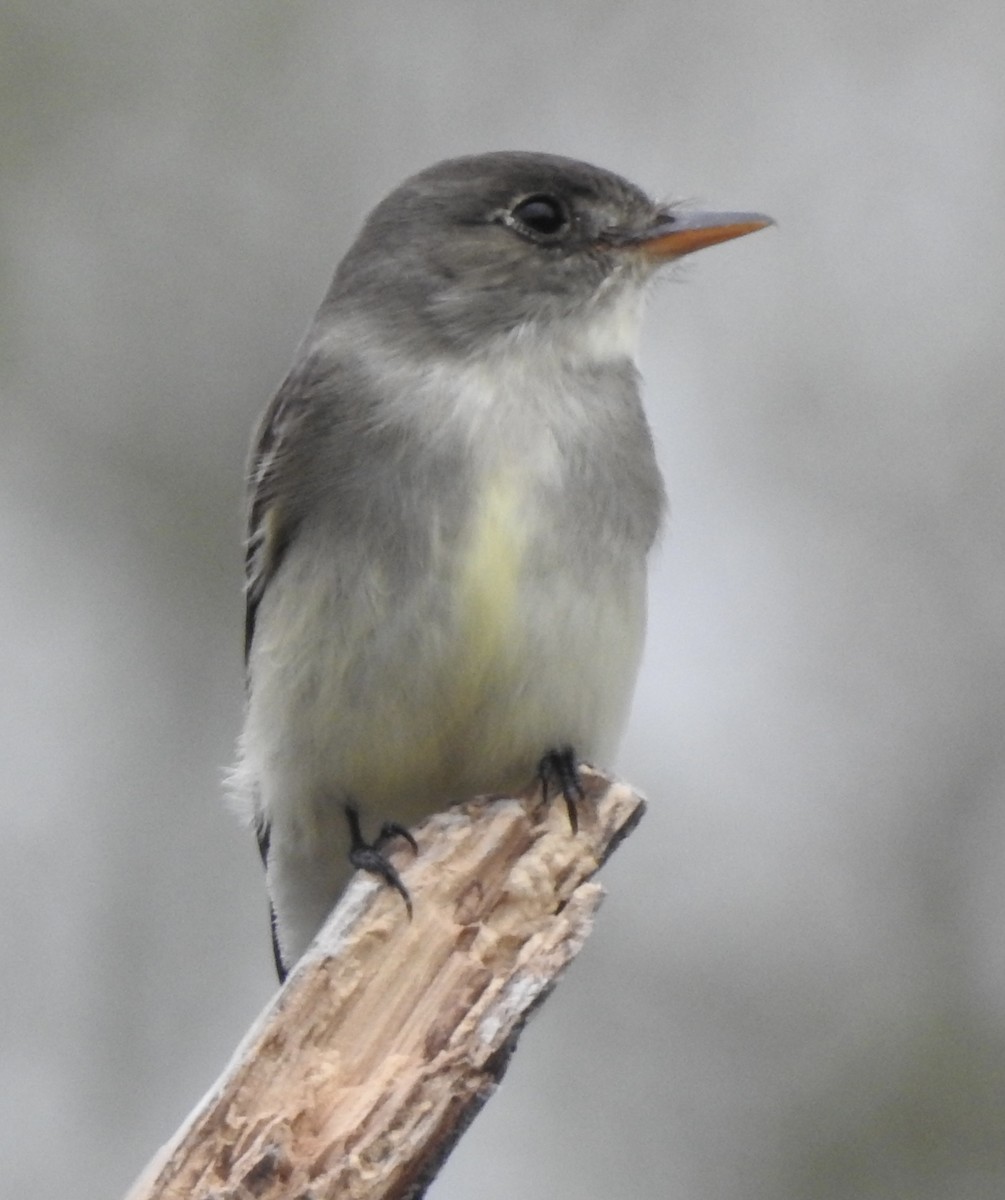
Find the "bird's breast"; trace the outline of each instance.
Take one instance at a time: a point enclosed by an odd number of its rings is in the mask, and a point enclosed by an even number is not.
[[[457,575],[457,627],[466,669],[478,677],[488,668],[499,666],[517,648],[514,644],[520,630],[521,583],[527,560],[528,542],[533,533],[525,506],[526,484],[513,467],[502,467],[489,472],[477,488],[470,521],[462,536]]]

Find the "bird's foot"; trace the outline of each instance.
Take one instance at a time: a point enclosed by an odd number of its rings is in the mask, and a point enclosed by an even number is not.
[[[578,830],[577,804],[586,798],[579,774],[579,770],[575,753],[571,745],[550,750],[542,757],[538,766],[538,778],[546,803],[551,795],[560,793],[564,799],[568,813],[571,829],[574,835]]]
[[[418,853],[417,843],[409,831],[403,826],[394,822],[385,822],[373,842],[367,843],[362,835],[358,809],[351,803],[346,803],[344,807],[350,835],[349,861],[355,867],[375,875],[399,893],[404,901],[410,920],[413,912],[411,897],[399,874],[384,852],[384,847],[391,841],[397,838],[405,840],[411,847],[414,853]]]

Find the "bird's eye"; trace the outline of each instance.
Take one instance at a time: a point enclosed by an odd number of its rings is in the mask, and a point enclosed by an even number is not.
[[[517,230],[537,239],[551,239],[563,233],[569,225],[570,217],[565,205],[558,198],[545,194],[535,194],[523,199],[512,208],[510,215],[511,221]]]

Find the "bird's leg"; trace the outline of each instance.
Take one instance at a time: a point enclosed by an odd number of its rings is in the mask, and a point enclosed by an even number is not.
[[[574,748],[567,746],[550,750],[542,757],[538,766],[538,776],[545,802],[549,799],[553,791],[562,795],[566,803],[571,829],[574,835],[578,830],[577,803],[585,799],[585,793],[581,782]]]
[[[375,875],[397,891],[404,901],[410,920],[412,916],[412,903],[409,893],[397,871],[383,852],[384,845],[395,838],[401,838],[408,842],[414,852],[418,852],[417,844],[408,830],[399,824],[385,821],[375,841],[367,844],[362,835],[358,809],[351,803],[347,802],[344,807],[350,835],[349,861],[355,867]]]

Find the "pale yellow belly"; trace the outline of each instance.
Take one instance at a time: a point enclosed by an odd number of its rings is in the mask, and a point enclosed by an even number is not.
[[[489,479],[480,496],[462,553],[443,585],[451,589],[448,621],[427,631],[412,662],[401,662],[370,696],[370,737],[362,727],[338,748],[336,768],[345,787],[360,799],[420,813],[477,792],[512,790],[528,782],[543,752],[569,742],[585,757],[609,755],[621,729],[636,669],[644,625],[644,564],[635,573],[615,573],[584,590],[571,568],[566,576],[559,558],[543,580],[528,577],[527,565],[537,531],[526,511],[518,473],[500,470]]]

